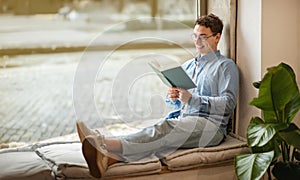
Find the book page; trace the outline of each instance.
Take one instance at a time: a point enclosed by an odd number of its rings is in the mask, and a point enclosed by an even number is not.
[[[162,71],[173,68],[180,66],[182,65],[177,61],[173,59],[166,57],[165,58],[161,57],[160,58],[156,58],[150,61],[149,64],[150,64],[160,71]]]
[[[175,86],[171,84],[167,78],[163,75],[159,69],[156,68],[158,67],[156,67],[151,63],[149,63],[149,65],[158,76],[163,82],[163,83],[169,87],[173,86]]]

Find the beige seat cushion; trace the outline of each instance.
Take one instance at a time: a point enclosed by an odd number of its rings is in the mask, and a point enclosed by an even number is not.
[[[32,152],[10,152],[0,153],[0,179],[3,180],[16,180],[20,179],[25,180],[42,180],[40,179],[47,180],[54,179],[54,178],[51,174],[51,169],[36,153],[31,151]]]
[[[46,179],[93,179],[90,175],[85,161],[81,151],[81,143],[77,141],[73,142],[56,142],[41,144],[37,144],[25,149],[2,151],[0,153],[0,179]],[[228,162],[231,162],[230,168],[231,166],[235,155],[248,152],[249,150],[244,139],[230,133],[225,142],[220,145],[215,147],[188,149],[181,149],[169,155],[162,160],[167,166],[168,169],[172,171],[189,169],[202,166],[224,166],[228,167]],[[156,174],[161,175],[166,174],[162,167],[161,163],[157,157],[150,157],[136,162],[124,163],[117,163],[109,167],[105,175],[106,178],[121,178],[125,176],[132,176]]]
[[[218,146],[212,147],[203,148],[185,149],[180,149],[164,158],[163,161],[167,166],[169,170],[184,170],[197,167],[203,166],[207,166],[225,163],[233,161],[235,155],[250,152],[246,142],[244,139],[233,134],[230,134],[223,143]]]
[[[52,163],[52,168],[58,180],[59,179],[81,179],[92,178],[89,173],[87,166],[81,151],[81,143],[65,143],[63,144],[53,144],[41,147],[36,149],[39,153],[41,155],[50,162]],[[109,167],[104,177],[110,177],[131,176],[151,174],[156,173],[161,171],[161,163],[157,157],[151,157],[153,158],[144,159],[136,162],[126,163],[116,163]]]
[[[112,177],[123,176],[121,177],[128,176],[135,176],[152,174],[161,172],[161,164],[158,158],[156,157],[148,157],[150,158],[143,159],[138,161],[126,163],[118,163],[114,164],[108,168],[107,173],[106,171],[105,177]]]

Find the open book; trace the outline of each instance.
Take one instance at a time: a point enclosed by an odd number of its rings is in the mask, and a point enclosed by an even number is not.
[[[196,86],[194,82],[192,80],[187,74],[181,66],[182,65],[174,64],[169,64],[167,65],[161,64],[157,61],[152,61],[148,63],[150,66],[159,77],[167,86],[171,87],[178,87],[183,88],[187,90],[188,89],[195,88]]]

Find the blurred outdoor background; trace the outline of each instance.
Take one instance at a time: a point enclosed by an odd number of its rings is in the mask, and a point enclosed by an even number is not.
[[[67,0],[0,0],[0,121],[0,144],[12,142],[32,142],[65,135],[76,132],[75,121],[81,117],[90,126],[96,128],[119,123],[132,123],[144,120],[164,117],[169,110],[163,102],[167,88],[150,70],[147,64],[155,54],[158,59],[170,58],[181,63],[193,57],[194,49],[190,36],[197,12],[196,1],[191,0]],[[83,78],[91,72],[81,64],[86,61],[94,61],[87,66],[102,65],[90,68],[99,68],[93,81],[92,102],[88,101],[88,105],[82,104],[74,105],[74,87],[75,77]],[[82,93],[79,99],[88,99],[89,95]],[[79,72],[80,68],[85,70],[85,73]]]

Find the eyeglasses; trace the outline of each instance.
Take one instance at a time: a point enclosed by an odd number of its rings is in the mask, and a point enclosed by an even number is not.
[[[203,35],[199,35],[198,38],[196,34],[192,34],[191,36],[193,41],[195,41],[199,40],[203,42],[207,40],[209,38],[216,35],[215,33],[213,34],[212,34],[208,36]]]

